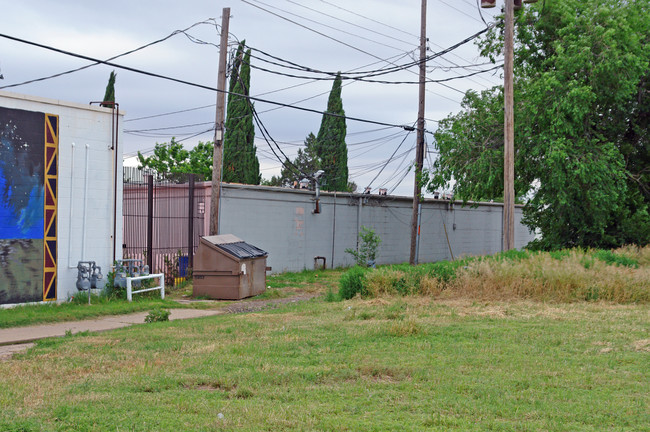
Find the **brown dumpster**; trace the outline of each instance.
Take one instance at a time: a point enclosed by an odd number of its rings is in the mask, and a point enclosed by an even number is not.
[[[193,282],[193,297],[207,297],[213,299],[240,299],[260,294],[266,290],[266,260],[268,253],[230,234],[225,235],[207,236],[201,238],[197,253],[194,259]]]

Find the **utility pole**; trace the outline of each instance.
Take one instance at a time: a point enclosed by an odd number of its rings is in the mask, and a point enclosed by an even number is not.
[[[426,59],[426,49],[427,45],[426,28],[426,22],[427,0],[422,0],[421,7],[420,59],[419,82],[419,101],[417,127],[417,139],[414,188],[413,209],[411,224],[410,264],[415,266],[418,262],[418,254],[419,222],[421,191],[421,175],[423,166],[424,152],[424,124],[425,102]]]
[[[514,248],[514,137],[514,103],[513,96],[514,90],[513,86],[514,36],[514,1],[505,0],[505,30],[504,75],[504,162],[504,192],[503,215],[503,240],[502,247],[505,252]]]
[[[219,213],[221,190],[222,164],[223,156],[224,121],[225,115],[225,95],[228,43],[230,8],[223,8],[222,13],[222,18],[218,72],[217,95],[215,129],[214,139],[213,166],[210,217],[210,235],[215,235],[219,234]]]

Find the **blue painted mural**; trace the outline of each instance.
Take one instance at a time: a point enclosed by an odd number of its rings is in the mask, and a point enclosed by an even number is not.
[[[43,301],[44,249],[45,204],[46,115],[41,113],[0,107],[0,304]]]

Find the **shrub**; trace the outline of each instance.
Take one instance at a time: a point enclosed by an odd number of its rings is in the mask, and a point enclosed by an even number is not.
[[[170,311],[164,309],[158,308],[151,310],[145,318],[145,323],[162,322],[169,320]]]
[[[340,298],[345,300],[353,298],[358,293],[362,295],[366,295],[364,288],[364,282],[366,271],[361,267],[357,266],[352,268],[342,275],[340,279],[339,296]]]
[[[325,301],[328,302],[336,302],[341,300],[341,299],[338,294],[336,294],[333,292],[331,287],[329,287],[327,292],[325,296]]]
[[[363,225],[359,234],[360,240],[359,251],[349,248],[345,249],[345,252],[353,256],[355,260],[356,265],[364,267],[370,266],[374,267],[379,247],[381,243],[381,238],[376,234],[374,230]]]

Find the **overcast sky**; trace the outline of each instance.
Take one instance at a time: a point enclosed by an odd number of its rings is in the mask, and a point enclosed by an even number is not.
[[[418,57],[421,0],[302,0],[158,1],[0,0],[0,33],[95,58],[106,59],[147,44],[211,18],[213,23],[201,24],[188,31],[195,41],[182,34],[114,61],[118,64],[216,88],[218,60],[219,26],[223,7],[231,7],[230,40],[231,48],[244,38],[248,46],[288,61],[324,71],[366,71],[406,63]],[[117,71],[116,100],[125,113],[123,149],[126,156],[153,149],[156,142],[167,142],[174,136],[190,148],[200,141],[212,141],[216,93],[103,65],[98,65],[72,74],[3,90],[80,103],[102,100],[110,70]],[[371,187],[385,187],[395,195],[412,195],[414,177],[405,171],[414,159],[415,134],[400,129],[347,120],[350,179],[363,189],[385,167]],[[343,105],[347,116],[400,125],[411,125],[417,120],[417,84],[387,84],[346,81],[342,91]],[[0,37],[0,88],[87,65],[89,62]],[[475,0],[428,0],[427,25],[430,54],[456,44],[484,28]],[[324,111],[332,81],[284,77],[254,69],[251,78],[251,95],[274,101]],[[268,131],[289,157],[295,154],[309,132],[318,133],[322,115],[256,102],[255,107]],[[426,110],[427,130],[436,130],[436,121],[458,111],[465,90],[482,90],[500,83],[503,71],[499,70],[441,84],[427,83]],[[484,62],[475,44],[471,42],[428,64],[428,79],[445,79],[492,67],[488,65],[457,68]],[[280,164],[258,131],[255,139],[263,177],[279,174]],[[409,70],[375,78],[390,81],[417,81],[417,66]],[[298,75],[303,73],[253,59],[252,65]],[[485,21],[492,22],[497,9],[483,10]],[[431,135],[427,135],[428,150],[432,152]],[[427,165],[436,155],[429,152]],[[386,165],[393,152],[396,156]]]

